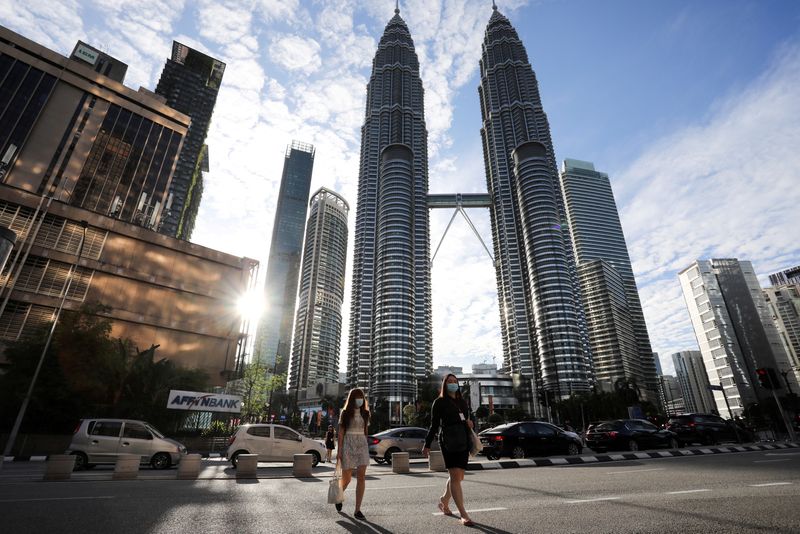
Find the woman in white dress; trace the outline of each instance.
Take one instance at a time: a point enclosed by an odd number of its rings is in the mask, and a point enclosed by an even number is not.
[[[357,470],[357,481],[354,518],[362,520],[366,519],[361,510],[361,505],[365,491],[365,484],[366,470],[370,460],[367,439],[367,431],[370,415],[367,402],[361,389],[353,388],[349,393],[340,417],[339,425],[338,440],[337,469],[341,466],[342,473],[341,484],[344,492],[351,481],[353,468]],[[341,511],[343,505],[339,502],[336,506],[337,511]]]

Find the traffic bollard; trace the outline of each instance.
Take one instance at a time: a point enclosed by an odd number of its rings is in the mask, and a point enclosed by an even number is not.
[[[188,480],[197,479],[199,475],[201,464],[201,458],[200,454],[188,454],[182,458],[178,465],[177,475],[177,479],[182,480]]]
[[[141,460],[141,456],[136,454],[119,454],[117,459],[112,477],[113,480],[132,480],[137,479]]]
[[[293,457],[293,465],[292,472],[293,476],[300,478],[307,478],[312,477],[312,472],[313,456],[310,454],[295,454]]]
[[[57,480],[69,480],[74,467],[76,457],[73,455],[50,455],[46,462],[46,468],[44,476],[44,480],[48,481]]]
[[[436,472],[443,472],[447,470],[444,462],[443,455],[441,451],[429,451],[429,470]]]
[[[392,453],[392,469],[393,473],[406,474],[410,472],[409,465],[409,454],[404,452]]]
[[[258,454],[240,454],[237,456],[236,477],[237,479],[246,478],[257,478],[257,472]]]

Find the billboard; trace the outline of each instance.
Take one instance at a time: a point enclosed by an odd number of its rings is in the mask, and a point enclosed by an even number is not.
[[[168,399],[167,408],[172,409],[181,410],[215,412],[241,413],[242,396],[211,393],[183,391],[181,390],[171,390]]]

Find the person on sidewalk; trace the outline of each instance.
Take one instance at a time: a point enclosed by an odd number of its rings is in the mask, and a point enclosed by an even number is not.
[[[326,435],[325,439],[325,443],[327,451],[326,462],[329,463],[332,461],[332,452],[335,447],[335,434],[333,425],[329,425]]]
[[[341,480],[342,490],[346,490],[352,478],[352,470],[357,469],[357,481],[354,518],[364,521],[365,517],[361,511],[361,506],[365,491],[365,484],[366,470],[370,460],[367,439],[367,431],[370,415],[367,402],[361,389],[353,388],[349,393],[341,414],[338,437],[337,469],[341,464],[342,476]],[[337,511],[342,511],[342,504],[338,502],[335,506]]]
[[[443,514],[449,516],[453,515],[449,507],[449,502],[452,498],[460,514],[461,522],[464,526],[474,526],[465,508],[461,483],[468,464],[470,447],[470,434],[473,424],[469,417],[469,409],[461,394],[457,377],[449,373],[443,380],[439,396],[434,402],[431,409],[431,425],[425,441],[423,456],[428,457],[432,440],[438,435],[439,441],[445,464],[449,474],[444,493],[439,500],[438,507]]]

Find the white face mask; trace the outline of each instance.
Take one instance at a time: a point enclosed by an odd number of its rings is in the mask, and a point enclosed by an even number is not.
[[[362,407],[364,403],[364,399],[362,398],[357,398],[356,400],[355,398],[355,403],[356,407],[360,408]]]

